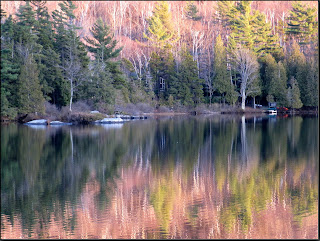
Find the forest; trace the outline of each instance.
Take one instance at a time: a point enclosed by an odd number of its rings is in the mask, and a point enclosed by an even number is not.
[[[244,110],[246,106],[265,105],[269,102],[277,102],[277,106],[294,109],[307,108],[318,108],[319,101],[318,9],[314,4],[297,1],[289,2],[290,6],[282,12],[271,10],[265,11],[259,10],[259,1],[187,1],[179,2],[161,1],[157,2],[147,1],[142,2],[108,1],[103,2],[87,1],[83,3],[69,1],[55,2],[56,6],[52,9],[52,2],[42,1],[22,1],[14,12],[10,8],[15,2],[1,4],[6,7],[1,9],[1,118],[14,119],[27,114],[42,115],[53,110],[69,112],[75,111],[76,103],[101,112],[111,114],[121,106],[143,104],[155,107],[163,106],[172,109],[186,108],[190,109],[200,105],[230,106]]]

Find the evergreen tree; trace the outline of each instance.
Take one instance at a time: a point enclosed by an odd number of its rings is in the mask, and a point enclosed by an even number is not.
[[[312,76],[312,72],[310,62],[312,63],[311,59],[308,64],[304,55],[300,50],[300,47],[297,42],[293,41],[292,48],[291,52],[288,58],[288,75],[291,80],[292,76],[297,81],[299,88],[302,103],[306,106],[311,106],[311,103],[314,103],[313,97],[313,91],[313,87],[317,88],[316,87],[315,81],[313,77],[310,76]],[[310,78],[307,77],[309,74]]]
[[[251,11],[251,1],[241,1],[237,2],[233,1],[223,2],[218,2],[218,20],[222,22],[224,27],[228,28],[230,33],[228,37],[228,42],[230,53],[241,46],[252,50],[260,56],[263,56],[267,53],[271,53],[275,56],[282,56],[282,51],[278,43],[279,39],[277,35],[273,35],[271,31],[271,26],[269,22],[267,24],[265,14],[258,11]]]
[[[83,95],[82,97],[86,100],[92,101],[96,109],[100,103],[105,104],[114,104],[115,98],[115,94],[114,96],[115,91],[112,84],[113,80],[112,75],[108,70],[105,63],[99,62],[98,60],[94,60],[94,61],[90,63],[90,72],[89,81],[85,82],[82,88]]]
[[[15,35],[15,39],[17,43],[17,47],[16,48],[20,56],[18,60],[20,64],[24,64],[26,56],[32,55],[35,60],[38,60],[42,55],[41,50],[42,52],[42,45],[37,43],[38,37],[38,33],[35,27],[36,23],[35,14],[29,2],[26,2],[26,4],[20,6],[16,14],[18,19],[16,27]]]
[[[87,47],[90,53],[92,53],[98,63],[106,63],[104,65],[107,69],[112,75],[113,79],[113,84],[115,88],[121,88],[126,86],[126,82],[124,77],[119,67],[121,62],[111,61],[111,59],[118,57],[119,53],[124,48],[122,47],[116,49],[117,41],[113,39],[113,35],[111,34],[110,29],[106,23],[105,23],[100,17],[90,30],[93,38],[86,37],[85,40],[88,42]]]
[[[266,22],[266,15],[258,11],[254,11],[253,15],[252,26],[252,32],[254,37],[253,50],[261,56],[263,56],[269,53],[278,58],[279,59],[283,57],[283,49],[280,47],[279,42],[279,37],[277,34],[273,35],[271,30],[271,26],[270,22]]]
[[[231,82],[229,74],[227,68],[227,54],[220,35],[219,34],[215,41],[214,54],[214,61],[213,65],[214,73],[214,77],[213,84],[215,88],[219,93],[223,95],[224,101],[226,95],[229,94],[228,92],[232,91],[233,87],[232,89],[230,85]]]
[[[151,53],[150,64],[150,69],[152,74],[155,81],[154,86],[154,91],[156,96],[161,99],[167,99],[170,93],[167,91],[170,90],[172,94],[176,91],[174,86],[176,86],[177,81],[175,67],[175,61],[172,54],[171,49],[173,44],[179,39],[172,22],[172,18],[168,2],[164,1],[165,2],[157,2],[154,9],[153,14],[148,21],[149,25],[148,30],[148,35],[144,33],[144,37],[151,41],[154,47],[156,47],[154,52]]]
[[[287,99],[288,107],[297,109],[301,108],[303,104],[302,103],[300,97],[300,92],[297,81],[296,81],[294,77],[293,76],[290,80],[290,84],[288,88],[287,95]]]
[[[35,15],[36,21],[35,28],[38,37],[37,41],[42,47],[42,56],[38,59],[39,75],[40,82],[43,87],[43,91],[45,98],[51,102],[59,107],[66,105],[69,98],[68,88],[67,81],[64,79],[60,68],[56,66],[60,64],[60,57],[56,50],[54,46],[55,39],[55,35],[53,27],[53,23],[50,19],[50,15],[46,6],[46,1],[31,1],[31,3],[35,9]]]
[[[192,20],[197,21],[201,19],[200,15],[199,17],[198,14],[198,10],[196,6],[193,1],[188,1],[186,4],[185,10],[185,14],[187,18]]]
[[[1,46],[1,83],[2,93],[4,93],[3,100],[4,102],[1,104],[7,103],[8,106],[3,105],[3,108],[13,108],[18,106],[17,99],[18,99],[17,92],[17,86],[18,76],[20,72],[20,65],[17,63],[15,47],[15,35],[16,25],[13,20],[11,14],[1,26],[1,39],[2,37]]]
[[[286,29],[286,33],[290,38],[294,38],[300,45],[304,45],[309,44],[312,42],[316,42],[318,26],[318,22],[316,20],[316,15],[317,9],[308,7],[304,4],[299,1],[292,3],[292,9],[287,19],[287,23],[288,27]]]
[[[301,100],[304,106],[317,106],[318,104],[318,85],[317,68],[315,65],[315,60],[311,59],[307,62],[300,62],[297,67],[296,78],[299,88],[301,96]]]
[[[235,7],[235,1],[218,1],[217,3],[217,7],[215,16],[215,21],[216,23],[220,23],[226,31],[226,34],[229,35],[230,33],[231,26],[233,25],[233,20],[237,18],[238,16],[238,12]]]
[[[300,51],[300,47],[296,41],[293,41],[287,63],[288,67],[288,75],[291,76],[297,77],[297,73],[298,71],[299,65],[304,64],[306,61],[304,54]],[[300,68],[301,70],[301,67]]]
[[[160,49],[158,53],[154,52],[151,53],[150,62],[150,69],[152,74],[155,81],[154,86],[154,91],[156,96],[161,99],[167,99],[169,95],[174,93],[173,86],[176,86],[177,76],[175,69],[175,61],[172,54],[167,47],[163,49]]]
[[[103,22],[102,18],[99,18],[90,30],[91,33],[93,38],[85,37],[85,39],[88,44],[86,45],[88,49],[89,52],[92,53],[95,58],[96,61],[104,63],[104,62],[108,62],[109,60],[119,56],[120,51],[124,48],[122,47],[115,49],[117,44],[117,41],[112,38],[114,38],[113,34],[111,34],[109,26],[104,22]]]
[[[268,54],[265,59],[266,63],[265,74],[266,83],[264,85],[265,91],[268,96],[268,100],[271,97],[270,102],[276,101],[278,106],[285,106],[286,104],[286,94],[287,78],[286,71],[284,65],[280,62],[276,63],[275,59],[269,54]]]
[[[44,105],[45,100],[42,93],[39,78],[39,72],[36,64],[34,60],[30,54],[21,68],[21,72],[19,77],[18,94],[19,113],[23,114],[27,114],[32,113],[39,114],[37,113],[43,114],[45,110]]]
[[[9,95],[5,88],[1,85],[1,117],[8,117],[10,119],[14,119],[16,117],[17,113],[17,112],[16,108],[12,107],[7,98],[8,94]]]
[[[171,13],[169,10],[169,5],[167,1],[156,2],[155,9],[154,8],[153,15],[148,20],[149,25],[148,30],[148,35],[144,33],[143,32],[143,36],[152,42],[154,46],[158,48],[162,48],[166,46],[170,46],[174,43],[179,39],[173,25]]]
[[[196,61],[194,61],[192,55],[187,51],[189,50],[185,49],[181,51],[181,62],[179,70],[179,77],[181,81],[180,82],[183,87],[183,88],[180,89],[180,98],[182,98],[184,103],[190,105],[190,104],[195,105],[202,102],[203,100],[203,80],[198,77],[198,70]]]
[[[60,11],[57,10],[53,11],[52,16],[54,20],[54,25],[56,30],[55,39],[55,50],[60,56],[60,64],[56,65],[61,69],[64,79],[68,81],[69,85],[68,90],[70,94],[69,105],[69,110],[72,111],[72,103],[74,99],[78,97],[76,92],[78,88],[84,81],[88,72],[87,69],[89,60],[85,46],[81,41],[76,31],[81,28],[76,26],[75,21],[75,16],[73,12],[76,8],[72,1],[65,2],[59,3]]]
[[[237,91],[236,92],[236,88],[233,83],[229,82],[229,89],[226,93],[225,98],[227,102],[233,106],[234,106],[236,102],[238,99],[239,95]]]

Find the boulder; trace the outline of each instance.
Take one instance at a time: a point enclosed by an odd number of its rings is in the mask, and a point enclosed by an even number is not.
[[[92,111],[89,112],[92,114],[99,114],[100,112],[96,110]]]
[[[72,125],[72,123],[68,123],[57,121],[52,121],[51,120],[50,125]]]
[[[48,123],[46,119],[41,119],[37,120],[33,120],[26,123],[24,124],[29,125],[47,125]]]
[[[123,119],[119,118],[103,118],[105,119],[95,121],[95,123],[100,124],[116,123],[123,123],[124,121]]]

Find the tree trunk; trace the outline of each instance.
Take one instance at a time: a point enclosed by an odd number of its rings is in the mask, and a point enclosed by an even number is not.
[[[255,110],[256,108],[255,101],[255,97],[253,97],[253,104]]]
[[[245,101],[246,97],[245,99],[245,94],[243,90],[241,97],[242,95],[242,99],[241,108],[243,110],[245,110]]]
[[[71,93],[70,100],[69,109],[71,113],[72,111],[72,107],[73,93],[73,83],[71,79],[70,84],[70,88],[71,86],[70,93]]]

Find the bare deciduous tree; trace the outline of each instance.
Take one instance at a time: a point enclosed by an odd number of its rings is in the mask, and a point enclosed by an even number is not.
[[[237,50],[236,50],[234,54],[234,62],[235,68],[239,74],[240,76],[240,83],[241,81],[240,89],[240,93],[239,93],[242,99],[241,106],[241,107],[244,111],[245,107],[245,101],[248,96],[255,96],[260,92],[259,79],[258,77],[259,73],[259,65],[257,59],[257,58],[253,52],[245,48],[241,48]]]

